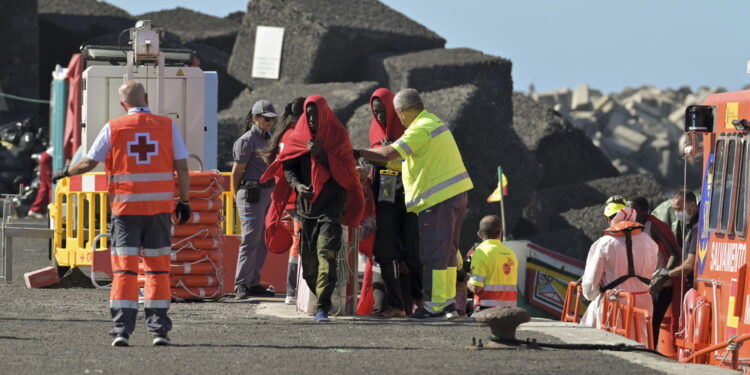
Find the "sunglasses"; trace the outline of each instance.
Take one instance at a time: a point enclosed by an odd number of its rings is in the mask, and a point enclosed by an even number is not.
[[[265,121],[269,122],[274,120],[275,119],[268,117],[264,116],[260,115],[262,116],[258,116]]]

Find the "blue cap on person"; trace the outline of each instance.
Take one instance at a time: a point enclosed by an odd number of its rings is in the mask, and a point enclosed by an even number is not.
[[[273,106],[270,101],[263,99],[258,101],[253,105],[252,110],[252,115],[260,115],[265,117],[274,118],[278,116]]]

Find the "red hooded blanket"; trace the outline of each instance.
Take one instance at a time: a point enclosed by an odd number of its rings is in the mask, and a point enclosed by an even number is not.
[[[380,88],[375,91],[371,97],[370,101],[371,111],[374,98],[379,98],[385,106],[386,110],[386,122],[385,126],[379,123],[374,116],[371,121],[371,125],[369,131],[369,138],[371,147],[378,147],[382,146],[382,140],[385,138],[392,142],[400,138],[403,134],[405,129],[396,113],[395,108],[393,103],[394,95],[388,88]]]
[[[283,162],[299,157],[310,152],[306,146],[313,136],[307,123],[307,107],[310,102],[317,106],[318,118],[318,129],[314,136],[322,145],[327,154],[330,171],[319,163],[315,154],[311,156],[313,201],[316,200],[326,181],[331,177],[346,191],[347,199],[343,224],[355,228],[361,224],[364,207],[364,198],[358,175],[350,141],[347,131],[332,111],[323,97],[319,95],[312,95],[305,100],[303,113],[294,129],[289,131],[289,136],[277,158],[268,168],[261,178],[261,183],[276,177],[276,184],[271,196],[272,201],[266,217],[265,239],[268,249],[275,253],[284,253],[291,245],[291,237],[281,223],[284,209],[292,189],[284,177]]]

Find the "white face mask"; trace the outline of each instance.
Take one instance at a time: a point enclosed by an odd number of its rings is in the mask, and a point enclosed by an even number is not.
[[[689,218],[687,213],[684,209],[683,211],[676,211],[675,214],[676,217],[679,221],[686,222],[688,219]]]

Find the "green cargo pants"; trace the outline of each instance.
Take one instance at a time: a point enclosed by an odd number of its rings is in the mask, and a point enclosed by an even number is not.
[[[308,286],[318,298],[317,311],[329,312],[331,305],[331,297],[337,281],[336,254],[341,247],[342,227],[340,222],[335,221],[325,216],[315,219],[302,218],[300,237],[300,254],[303,276]]]

